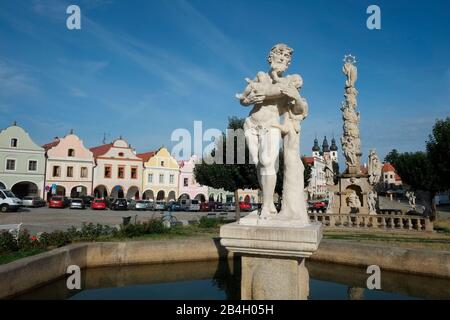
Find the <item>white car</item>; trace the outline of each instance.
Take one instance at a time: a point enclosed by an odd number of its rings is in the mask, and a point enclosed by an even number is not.
[[[46,201],[39,197],[35,196],[24,196],[22,200],[22,205],[25,207],[42,207],[46,206]]]
[[[4,212],[11,211],[17,211],[22,205],[22,201],[15,196],[10,190],[2,189],[0,189],[0,211],[4,213]]]

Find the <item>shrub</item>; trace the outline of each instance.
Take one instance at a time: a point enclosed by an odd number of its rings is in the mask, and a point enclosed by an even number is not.
[[[24,229],[19,234],[17,244],[18,242],[18,249],[21,250],[29,250],[31,249],[40,247],[40,243],[37,239],[37,238],[33,236],[33,237],[29,234],[28,230]]]
[[[0,233],[0,253],[4,253],[16,251],[18,250],[18,247],[17,242],[13,235],[7,231],[4,231]]]
[[[201,228],[215,228],[222,224],[223,220],[220,218],[208,218],[205,216],[204,216],[200,218],[199,225],[197,225]]]
[[[169,232],[169,229],[165,227],[162,221],[153,219],[154,220],[149,220],[148,222],[144,223],[144,232],[147,234],[152,234],[154,233],[159,234]]]
[[[71,242],[71,240],[66,232],[60,231],[59,230],[51,233],[47,233],[45,232],[40,236],[40,240],[41,244],[45,247],[53,246],[60,247],[65,245]]]

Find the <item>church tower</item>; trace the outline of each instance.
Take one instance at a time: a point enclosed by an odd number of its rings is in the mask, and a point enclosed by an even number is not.
[[[314,145],[312,149],[312,156],[315,157],[320,157],[320,149],[317,138],[315,138],[314,141]]]
[[[338,162],[338,147],[337,147],[335,138],[332,138],[331,142],[330,153],[331,160],[334,162]]]
[[[330,158],[330,148],[326,137],[325,135],[322,145],[322,154],[324,158],[324,159],[329,158]]]

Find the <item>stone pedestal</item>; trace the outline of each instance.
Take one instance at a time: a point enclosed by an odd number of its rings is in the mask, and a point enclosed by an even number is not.
[[[332,208],[330,213],[343,214],[348,214],[353,213],[358,214],[370,214],[369,210],[368,201],[368,193],[373,190],[373,189],[369,182],[369,176],[365,174],[343,174],[339,179],[338,185],[334,186],[332,190],[334,193]],[[350,208],[347,198],[350,191],[355,192],[359,198],[361,205],[359,208],[355,209]]]
[[[306,226],[270,226],[246,225],[233,223],[221,227],[220,233],[221,239],[221,244],[229,250],[242,256],[241,299],[246,300],[254,299],[259,300],[296,300],[307,299],[309,292],[309,277],[304,260],[317,250],[322,237],[322,224],[313,224]]]

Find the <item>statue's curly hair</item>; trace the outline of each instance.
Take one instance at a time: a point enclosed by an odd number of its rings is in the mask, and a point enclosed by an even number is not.
[[[272,62],[272,57],[274,52],[280,50],[286,50],[288,51],[291,58],[294,51],[294,50],[285,44],[281,43],[279,43],[272,47],[269,53],[267,60],[269,64]]]

